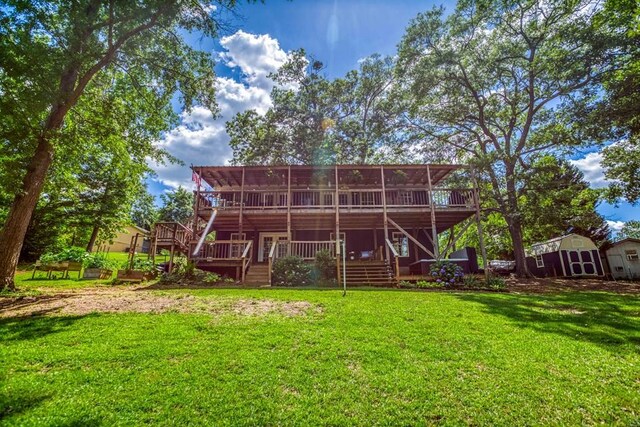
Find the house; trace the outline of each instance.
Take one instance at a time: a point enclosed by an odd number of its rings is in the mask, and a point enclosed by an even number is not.
[[[571,234],[555,238],[544,242],[533,244],[527,252],[527,268],[535,277],[569,277],[592,276],[604,276],[604,271],[598,249],[591,239],[575,234]]]
[[[135,225],[128,225],[117,232],[114,238],[110,239],[98,240],[97,252],[128,252],[135,242],[135,252],[143,253],[147,253],[149,249],[149,231]],[[137,239],[134,238],[138,235]]]
[[[629,238],[616,242],[609,248],[605,252],[611,275],[615,279],[621,279],[632,280],[640,278],[640,239]]]
[[[423,260],[439,259],[438,234],[460,223],[476,220],[478,211],[477,190],[469,184],[463,188],[449,188],[444,185],[447,176],[464,167],[457,165],[357,165],[297,166],[193,166],[193,177],[197,185],[194,210],[196,219],[193,224],[160,223],[155,226],[153,246],[186,253],[199,268],[228,274],[244,282],[268,283],[273,262],[283,256],[296,255],[308,260],[314,259],[317,251],[326,250],[335,258],[339,272],[344,258],[347,283],[388,284],[410,273],[410,265]],[[215,231],[215,240],[206,239]]]

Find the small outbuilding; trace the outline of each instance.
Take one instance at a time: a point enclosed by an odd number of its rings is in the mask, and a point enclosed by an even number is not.
[[[532,245],[527,252],[527,267],[532,274],[537,277],[569,277],[592,276],[604,276],[604,271],[598,249],[591,239],[575,234],[570,234]]]
[[[640,239],[628,238],[615,243],[605,251],[607,261],[609,265],[611,275],[615,279],[631,280],[640,279]]]
[[[112,239],[99,239],[97,251],[102,252],[127,252],[131,249],[132,242],[136,242],[135,252],[147,253],[149,248],[149,231],[135,225],[129,225],[118,231]],[[140,236],[138,240],[133,239],[131,238],[137,234]]]

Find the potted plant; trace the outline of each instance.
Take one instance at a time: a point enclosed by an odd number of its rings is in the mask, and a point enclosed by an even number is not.
[[[84,268],[85,266],[83,277],[85,279],[110,279],[113,275],[113,270],[115,266],[115,262],[107,258],[105,254],[95,253],[97,254],[91,254],[85,259]]]

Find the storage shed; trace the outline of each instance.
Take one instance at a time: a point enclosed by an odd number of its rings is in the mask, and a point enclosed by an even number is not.
[[[575,234],[570,234],[532,245],[527,252],[527,265],[530,272],[537,277],[568,277],[591,276],[604,276],[604,271],[597,247],[591,239]]]
[[[627,238],[613,244],[610,248],[605,251],[607,261],[609,265],[612,277],[615,279],[628,279],[626,280],[640,279],[640,239]]]

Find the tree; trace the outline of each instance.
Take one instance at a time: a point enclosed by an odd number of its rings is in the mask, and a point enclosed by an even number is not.
[[[322,75],[323,63],[306,57],[304,50],[292,52],[289,59],[272,77],[276,84],[271,94],[272,106],[264,115],[252,110],[237,114],[227,125],[227,131],[231,137],[230,144],[234,153],[233,162],[237,164],[304,164],[365,163],[396,160],[403,151],[396,146],[401,143],[401,134],[393,130],[399,116],[394,111],[395,105],[387,98],[394,79],[392,59],[375,55],[360,62],[360,68],[349,72],[344,78],[329,80]]]
[[[155,197],[148,192],[146,186],[142,186],[139,190],[134,201],[131,208],[130,217],[134,224],[145,229],[150,230],[153,225],[159,220],[159,212],[155,205]]]
[[[603,150],[603,166],[605,175],[610,181],[609,199],[613,200],[623,198],[632,203],[636,203],[640,198],[640,8],[635,0],[608,0],[603,11],[598,16],[597,24],[605,28],[607,32],[616,36],[616,41],[618,68],[605,76],[604,82],[605,96],[587,117],[602,139],[615,142]]]
[[[616,236],[616,240],[622,240],[627,238],[640,239],[640,221],[636,220],[630,220],[625,223]]]
[[[213,61],[208,53],[196,51],[185,43],[181,31],[198,30],[206,36],[215,36],[218,26],[213,15],[217,5],[225,7],[233,6],[233,0],[223,2],[159,1],[117,2],[101,0],[29,2],[14,0],[5,2],[0,10],[0,56],[3,60],[0,70],[0,114],[3,118],[0,128],[0,139],[3,150],[1,158],[13,162],[17,167],[15,173],[2,178],[18,184],[0,236],[0,288],[14,288],[13,276],[28,225],[45,183],[45,179],[71,118],[70,113],[80,101],[91,96],[91,89],[100,84],[109,86],[109,81],[101,78],[108,72],[121,72],[131,87],[140,97],[140,102],[123,106],[142,114],[144,118],[139,121],[140,129],[151,122],[168,128],[167,112],[175,93],[179,91],[186,110],[197,102],[215,111]]]
[[[397,86],[411,101],[408,117],[414,129],[425,141],[425,150],[454,152],[456,156],[472,165],[481,181],[487,183],[497,210],[506,222],[513,247],[518,276],[527,275],[525,259],[521,197],[527,190],[526,176],[533,162],[540,153],[562,154],[564,148],[583,143],[573,133],[565,112],[586,102],[603,74],[613,66],[612,55],[607,49],[607,36],[592,25],[591,18],[598,8],[593,0],[581,0],[569,3],[562,0],[526,1],[461,0],[453,14],[445,17],[441,8],[421,14],[411,22],[400,45],[397,71],[400,78]]]
[[[193,216],[193,208],[194,202],[193,193],[180,186],[176,189],[163,194],[160,196],[163,204],[159,211],[159,220],[163,221],[178,222],[183,224],[187,224]]]

